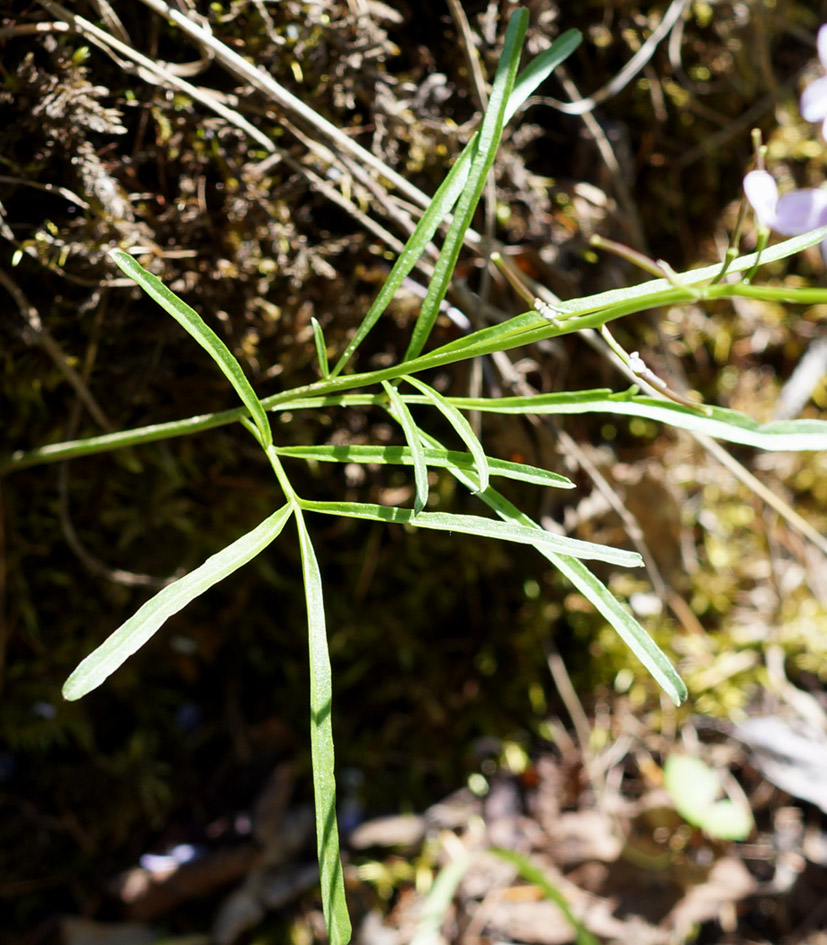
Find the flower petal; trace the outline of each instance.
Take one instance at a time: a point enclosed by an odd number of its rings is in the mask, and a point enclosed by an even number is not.
[[[817,37],[817,48],[820,61],[823,67],[827,70],[827,24],[823,24],[819,29]]]
[[[803,189],[787,193],[779,199],[772,228],[785,235],[796,235],[805,233],[827,223],[827,191],[819,189]]]
[[[822,77],[809,85],[802,94],[800,102],[800,111],[802,116],[806,121],[815,122],[827,118],[827,77]]]
[[[759,222],[765,226],[774,227],[778,197],[778,189],[773,177],[765,170],[756,170],[748,173],[744,178],[743,185],[746,196],[754,211]]]

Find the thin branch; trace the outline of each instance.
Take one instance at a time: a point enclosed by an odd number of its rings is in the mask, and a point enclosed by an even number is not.
[[[563,113],[571,115],[582,115],[593,110],[600,104],[622,91],[629,83],[646,65],[651,59],[658,45],[669,32],[681,16],[687,0],[673,0],[661,22],[637,52],[611,81],[587,98],[580,101],[567,103],[553,98],[544,98],[544,101]]]

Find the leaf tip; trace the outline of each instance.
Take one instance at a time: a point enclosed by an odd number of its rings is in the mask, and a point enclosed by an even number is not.
[[[688,699],[688,691],[686,686],[682,679],[676,675],[672,686],[666,691],[676,707],[681,707],[679,706]]]
[[[83,697],[87,693],[87,689],[83,684],[82,680],[78,679],[76,671],[70,675],[62,687],[62,696],[65,701],[76,701]]]

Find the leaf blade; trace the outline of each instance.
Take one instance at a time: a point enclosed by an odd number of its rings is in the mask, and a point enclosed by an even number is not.
[[[492,400],[469,398],[451,398],[450,402],[458,407],[495,413],[578,414],[603,412],[650,419],[726,441],[770,451],[827,450],[827,421],[816,419],[774,421],[762,425],[739,411],[706,404],[707,414],[673,402],[626,392],[612,393],[606,390],[588,391],[537,395],[533,397],[509,397]]]
[[[328,645],[321,575],[314,548],[301,513],[296,516],[299,537],[308,619],[308,641],[310,669],[311,747],[318,856],[324,917],[331,945],[347,945],[352,932],[347,907],[340,853],[336,806],[335,759],[332,729],[332,676]]]
[[[598,941],[574,915],[565,896],[552,884],[543,871],[522,854],[515,851],[493,846],[490,852],[515,866],[523,879],[530,883],[540,887],[548,899],[556,904],[574,930],[576,945],[599,945]]]
[[[559,554],[543,546],[538,549],[593,605],[614,629],[676,705],[680,705],[687,697],[688,693],[684,683],[665,655],[632,615],[625,610],[617,599],[581,561],[571,555]],[[480,497],[493,510],[504,519],[522,524],[527,528],[542,528],[490,486]],[[458,470],[452,474],[469,486],[468,475]],[[437,444],[436,439],[428,437],[429,444]]]
[[[479,146],[479,130],[462,151],[433,197],[365,317],[332,370],[331,376],[335,377],[340,373],[384,312],[394,295],[420,258],[443,220],[453,207],[465,187],[472,161]],[[548,75],[575,50],[582,40],[582,34],[577,30],[568,30],[554,41],[551,47],[536,57],[518,76],[508,100],[505,121],[510,120],[522,104]]]
[[[276,452],[282,457],[328,462],[391,465],[401,464],[413,465],[413,458],[409,447],[363,444],[344,445],[322,445],[277,447]],[[569,489],[575,488],[575,484],[564,475],[527,464],[488,458],[489,471],[491,475],[544,486]],[[455,467],[472,473],[475,469],[473,457],[463,452],[448,450],[423,448],[423,455],[427,465],[445,468]]]
[[[421,353],[435,323],[441,303],[445,297],[468,229],[485,185],[485,181],[492,166],[502,136],[508,102],[516,81],[522,44],[528,22],[528,11],[518,8],[513,12],[508,25],[503,49],[471,162],[466,183],[457,201],[453,216],[408,345],[404,360],[411,360]]]
[[[321,375],[324,380],[329,378],[330,372],[326,347],[323,331],[321,325],[314,315],[310,317],[311,324],[314,336],[314,342]]]
[[[156,594],[79,664],[64,684],[63,697],[69,701],[78,700],[98,686],[130,656],[148,641],[166,620],[214,585],[242,566],[266,548],[278,535],[292,512],[291,505],[285,505],[249,532],[206,560],[202,565]]]
[[[408,407],[399,394],[395,386],[384,380],[382,385],[388,397],[392,415],[402,428],[410,451],[414,472],[416,491],[414,506],[414,511],[417,515],[427,504],[429,491],[428,472],[420,439],[420,433]]]
[[[157,277],[143,268],[133,257],[117,248],[109,254],[119,268],[181,325],[207,352],[234,388],[252,417],[261,435],[264,447],[272,443],[272,434],[265,410],[238,362],[227,346],[203,320],[199,314],[176,295]]]
[[[369,503],[327,502],[301,499],[300,503],[302,508],[307,511],[409,525],[447,532],[459,531],[466,534],[497,539],[551,549],[573,556],[631,567],[643,565],[638,553],[556,535],[539,527],[531,528],[511,522],[471,515],[437,512],[421,512],[415,516],[412,510]]]
[[[488,458],[480,442],[469,423],[459,410],[428,385],[414,377],[406,375],[404,380],[422,392],[425,397],[446,419],[467,446],[474,459],[478,477],[478,485],[475,492],[484,492],[489,485],[489,463]]]

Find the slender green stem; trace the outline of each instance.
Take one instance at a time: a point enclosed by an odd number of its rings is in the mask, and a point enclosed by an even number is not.
[[[827,289],[820,288],[718,284],[702,286],[673,286],[666,280],[654,281],[622,292],[617,290],[559,305],[559,323],[553,324],[536,312],[526,312],[502,324],[480,330],[416,358],[381,370],[326,379],[263,398],[260,403],[265,410],[288,409],[307,398],[323,398],[397,379],[405,375],[445,366],[481,355],[529,344],[587,328],[599,329],[608,322],[655,307],[672,305],[695,299],[699,293],[704,300],[740,297],[805,304],[827,303]],[[27,452],[20,451],[0,462],[0,474],[31,467],[200,432],[238,421],[249,412],[244,407],[70,442],[49,445]],[[679,275],[681,283],[690,277],[700,281],[714,277],[721,271],[719,266]],[[827,227],[810,234],[787,241],[798,249],[813,244],[814,237],[827,235]],[[754,265],[755,255],[736,260],[730,271],[743,270],[745,264]],[[779,247],[773,247],[764,253],[765,261],[784,256],[778,254]]]

